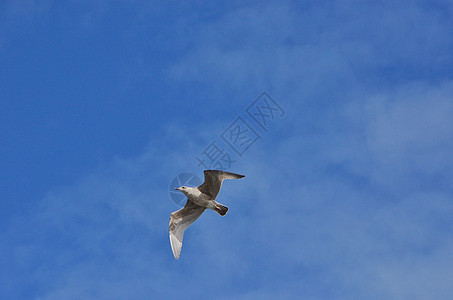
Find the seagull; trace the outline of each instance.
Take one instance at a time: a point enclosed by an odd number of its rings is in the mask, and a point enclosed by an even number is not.
[[[197,187],[192,187],[182,186],[175,189],[182,192],[188,199],[184,207],[170,214],[169,230],[170,242],[175,259],[179,259],[182,245],[184,231],[207,209],[213,210],[222,216],[226,214],[228,210],[228,207],[221,204],[216,201],[215,200],[219,192],[224,179],[239,179],[246,176],[238,174],[217,170],[204,170],[204,176],[205,180],[204,183]]]

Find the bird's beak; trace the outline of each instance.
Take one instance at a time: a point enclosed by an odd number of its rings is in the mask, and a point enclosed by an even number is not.
[[[175,188],[175,190],[179,190],[179,188]]]

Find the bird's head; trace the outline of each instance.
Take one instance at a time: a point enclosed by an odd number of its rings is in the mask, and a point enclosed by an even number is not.
[[[190,188],[186,186],[182,186],[174,189],[180,191],[186,195],[187,195],[188,191],[189,193]]]

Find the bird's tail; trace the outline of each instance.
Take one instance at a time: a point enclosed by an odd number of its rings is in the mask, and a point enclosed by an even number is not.
[[[217,203],[215,207],[215,211],[222,216],[223,216],[227,213],[228,209],[228,207],[223,205],[219,203]]]

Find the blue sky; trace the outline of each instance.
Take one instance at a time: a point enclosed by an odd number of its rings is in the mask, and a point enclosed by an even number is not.
[[[5,299],[155,299],[163,298],[276,299],[447,299],[453,298],[453,157],[453,2],[449,1],[366,1],[236,1],[220,2],[198,1],[191,3],[136,1],[46,1],[1,1],[0,6],[0,196],[0,298]],[[217,200],[231,208],[224,218],[208,210],[186,232],[180,260],[174,261],[168,238],[169,213],[179,208],[169,197],[169,182],[179,173],[190,172],[203,176],[195,158],[214,140],[236,159],[229,170],[246,175],[243,180],[226,182]],[[221,139],[221,134],[240,116],[256,129],[260,137],[240,158]],[[267,132],[256,126],[246,113],[247,107],[265,90],[286,112],[270,123]]]

